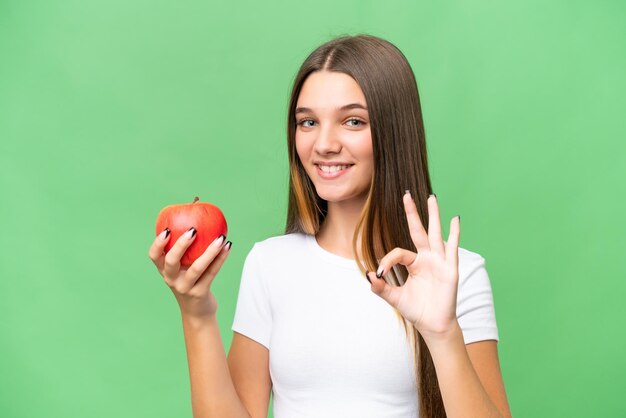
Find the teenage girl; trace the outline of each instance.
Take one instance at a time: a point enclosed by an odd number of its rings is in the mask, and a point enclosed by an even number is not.
[[[163,250],[170,237],[166,229],[154,241],[148,254],[176,298],[181,312],[189,366],[193,417],[266,417],[272,392],[274,418],[357,418],[511,417],[497,356],[498,338],[492,292],[482,256],[459,247],[460,216],[452,217],[446,242],[442,236],[437,197],[432,193],[419,95],[412,69],[403,54],[393,44],[371,35],[339,37],[316,48],[303,63],[294,82],[288,113],[288,146],[290,173],[288,213],[285,234],[256,243],[245,260],[233,326],[234,334],[228,358],[224,351],[216,318],[217,302],[210,288],[233,245],[221,235],[188,269],[180,267],[180,258],[196,237],[192,227],[165,256]]]

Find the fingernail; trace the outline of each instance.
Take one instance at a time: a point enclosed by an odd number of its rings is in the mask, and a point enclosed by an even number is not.
[[[436,194],[433,193],[428,196],[430,197],[435,197],[436,199]]]
[[[376,276],[380,279],[382,277],[384,269],[382,266],[380,266],[377,271]]]
[[[369,277],[368,278],[369,271],[366,271],[365,276],[369,283],[371,284],[371,281]]]
[[[194,237],[197,231],[196,230],[194,227],[192,227],[185,233],[185,237],[189,239],[190,239]]]
[[[405,194],[409,194],[410,196],[410,190],[406,189],[408,190],[405,190]]]
[[[231,251],[230,250],[232,246],[232,242],[230,241],[228,241],[225,246],[227,251]]]
[[[163,240],[167,239],[170,233],[171,232],[169,228],[165,228],[159,235],[159,238]]]
[[[217,239],[216,237],[215,243],[216,245],[220,245],[224,242],[225,238],[226,237],[222,234],[220,234],[220,235]]]

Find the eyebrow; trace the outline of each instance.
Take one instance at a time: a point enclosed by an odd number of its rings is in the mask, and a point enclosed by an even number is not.
[[[367,111],[366,107],[359,103],[352,103],[340,107],[336,109],[340,111],[354,109],[362,109]],[[313,113],[312,109],[305,107],[297,107],[295,110],[295,114],[302,113]]]

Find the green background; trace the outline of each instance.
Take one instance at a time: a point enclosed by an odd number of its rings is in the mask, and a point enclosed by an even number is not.
[[[233,252],[213,286],[220,305],[218,317],[227,348],[243,260],[254,242],[282,233],[286,214],[287,163],[285,129],[289,88],[298,67],[312,49],[336,35],[366,32],[395,42],[412,64],[421,92],[433,182],[445,219],[462,214],[462,246],[485,256],[493,287],[500,335],[499,351],[506,387],[514,417],[614,417],[626,414],[623,398],[626,343],[624,332],[626,277],[622,255],[626,245],[625,211],[626,5],[623,1],[400,1],[233,2],[220,4],[203,1],[46,1],[0,0],[0,352],[0,417],[191,417],[187,364],[179,312],[173,296],[147,256],[158,211],[167,204],[189,202],[196,196],[220,206],[228,219]]]

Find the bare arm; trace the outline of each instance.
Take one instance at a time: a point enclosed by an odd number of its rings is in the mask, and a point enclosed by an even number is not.
[[[183,325],[190,378],[192,407],[194,418],[224,417],[240,418],[248,418],[252,417],[239,397],[230,374],[217,321],[215,317],[200,322],[189,319],[183,318]]]
[[[488,340],[467,344],[466,348],[468,355],[485,391],[504,417],[511,417],[511,412],[508,402],[498,356],[497,340]]]
[[[486,341],[465,345],[460,327],[436,340],[426,341],[432,356],[447,416],[451,418],[460,417],[479,417],[510,418],[511,416],[498,361],[496,341]]]
[[[229,368],[215,315],[217,310],[217,302],[210,289],[211,284],[230,252],[231,243],[224,243],[225,237],[217,238],[198,259],[188,268],[181,268],[180,259],[195,238],[195,232],[191,230],[186,234],[180,237],[168,253],[164,255],[164,248],[170,237],[166,230],[157,237],[150,248],[149,255],[173,293],[180,307],[190,375],[192,408],[194,418],[207,418],[218,417],[247,418],[267,415],[267,403],[263,415],[258,412],[265,401],[261,398],[247,396],[247,388],[262,385],[269,379],[269,369],[266,365],[268,357],[267,349],[250,345],[242,347],[234,341],[232,346],[239,354],[231,365],[237,370],[256,364],[258,373],[249,373],[242,377],[238,375],[236,384],[245,389],[236,389]]]
[[[231,374],[237,393],[249,412],[253,418],[266,418],[268,412],[270,396],[272,385],[269,369],[269,351],[266,347],[255,341],[235,331],[228,357],[228,362]]]

